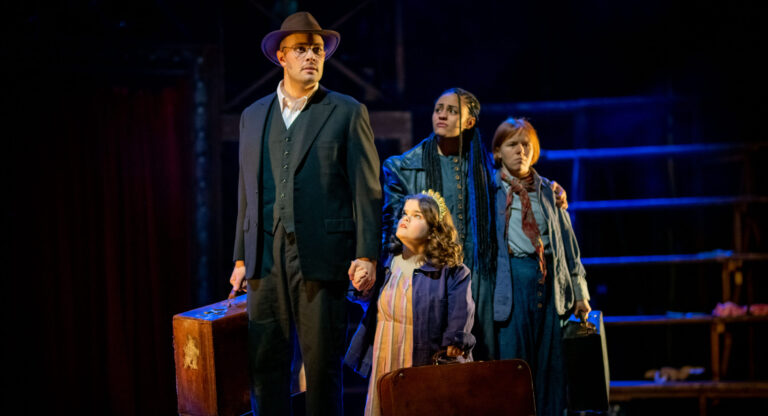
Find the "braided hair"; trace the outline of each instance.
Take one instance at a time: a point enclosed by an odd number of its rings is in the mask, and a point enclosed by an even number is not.
[[[487,152],[477,129],[473,126],[469,129],[460,131],[459,140],[460,172],[463,172],[463,164],[468,163],[468,175],[462,175],[461,181],[462,191],[466,190],[472,214],[468,216],[471,220],[472,233],[475,237],[474,243],[475,253],[465,253],[465,256],[474,256],[474,263],[480,279],[493,279],[496,268],[496,239],[494,235],[493,215],[491,210],[492,206],[493,191],[490,170],[491,163]],[[433,133],[425,145],[422,157],[422,164],[425,170],[426,187],[443,193],[441,167],[438,149],[438,137]],[[458,98],[459,110],[459,125],[462,126],[462,104],[468,108],[470,116],[478,120],[480,109],[480,104],[476,97],[470,92],[460,88],[452,88],[443,92],[440,96],[448,94],[456,94]],[[489,258],[478,262],[478,253],[484,253],[489,254]],[[465,149],[465,142],[469,143],[469,149]]]

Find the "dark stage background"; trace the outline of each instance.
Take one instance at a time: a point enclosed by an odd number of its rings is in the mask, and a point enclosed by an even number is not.
[[[309,10],[323,26],[342,33],[340,49],[325,66],[324,86],[354,96],[383,117],[374,126],[382,159],[399,151],[386,130],[389,111],[410,120],[399,128],[409,146],[429,134],[431,105],[442,90],[458,85],[475,93],[484,107],[478,126],[487,142],[500,121],[510,115],[528,117],[539,131],[544,150],[562,149],[720,143],[739,145],[765,142],[765,16],[754,1],[536,2],[396,1],[94,1],[28,2],[6,6],[3,42],[4,114],[7,123],[4,171],[11,197],[4,218],[12,233],[6,238],[8,307],[5,363],[14,370],[4,374],[15,396],[3,405],[4,414],[49,414],[169,415],[176,412],[171,323],[172,315],[226,297],[234,228],[237,160],[236,121],[242,108],[275,89],[281,73],[260,54],[260,39],[293,10]],[[764,145],[745,151],[720,151],[680,157],[642,157],[586,162],[574,180],[571,161],[542,160],[539,171],[565,185],[572,201],[745,195],[768,196]],[[675,210],[572,211],[584,257],[693,253],[726,250],[767,253],[765,202]],[[609,315],[662,314],[668,311],[709,313],[721,296],[718,263],[614,268],[587,267],[594,306]],[[707,334],[659,329],[659,333],[621,333],[610,339],[614,379],[641,379],[643,370],[661,365],[707,364]],[[764,336],[749,344],[736,332],[730,377],[767,379],[764,357],[752,374],[743,358],[747,349],[765,347]],[[739,303],[767,302],[765,263],[755,262],[744,268],[748,284],[736,296]],[[734,226],[734,211],[740,212],[741,223]]]

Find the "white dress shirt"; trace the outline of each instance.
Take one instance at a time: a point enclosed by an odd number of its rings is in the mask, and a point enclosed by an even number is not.
[[[283,84],[283,80],[281,80],[277,88],[277,94],[280,105],[282,117],[285,123],[286,129],[290,127],[293,122],[305,107],[310,98],[312,97],[319,87],[319,83],[315,84],[314,89],[306,95],[297,99],[292,99],[284,89]]]

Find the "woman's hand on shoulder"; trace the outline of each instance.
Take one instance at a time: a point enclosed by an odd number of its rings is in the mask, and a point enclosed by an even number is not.
[[[556,199],[556,204],[558,208],[567,209],[568,207],[567,195],[565,190],[555,181],[551,181],[551,187],[554,192]]]

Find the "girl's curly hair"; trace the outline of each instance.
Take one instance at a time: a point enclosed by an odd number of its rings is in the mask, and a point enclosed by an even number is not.
[[[440,267],[444,266],[453,267],[460,265],[463,261],[462,247],[457,241],[457,232],[454,226],[450,212],[446,211],[441,221],[439,217],[439,207],[437,203],[431,196],[421,193],[407,196],[403,200],[403,204],[398,213],[398,218],[402,217],[405,204],[408,200],[417,200],[421,211],[429,228],[427,242],[424,254],[426,259],[434,265]],[[396,237],[397,227],[400,221],[396,221],[390,236],[388,247],[393,254],[401,254],[403,249],[403,243]]]

